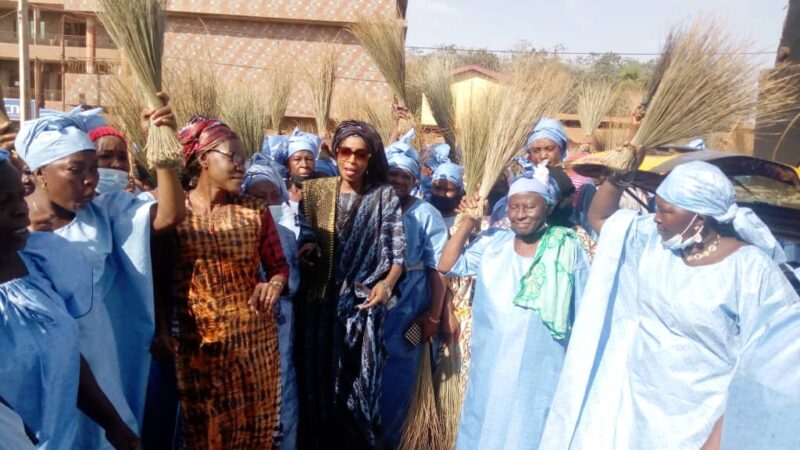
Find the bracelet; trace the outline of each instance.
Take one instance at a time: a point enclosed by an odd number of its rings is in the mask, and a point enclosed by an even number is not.
[[[428,315],[426,315],[426,319],[432,323],[433,324],[439,324],[441,321],[441,319],[434,319],[432,318]]]
[[[274,287],[276,287],[281,291],[283,290],[284,284],[283,282],[279,281],[273,281],[275,280],[267,282],[269,283],[267,284]]]

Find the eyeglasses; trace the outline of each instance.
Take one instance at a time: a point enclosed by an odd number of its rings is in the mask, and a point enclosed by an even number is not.
[[[238,153],[234,154],[229,153],[216,149],[213,148],[206,151],[209,152],[213,152],[218,153],[225,156],[232,164],[241,168],[244,168],[246,162],[244,157]]]
[[[362,149],[355,150],[349,147],[339,146],[336,150],[337,154],[337,158],[348,159],[353,156],[358,160],[363,162],[368,160],[372,156],[368,150],[360,150]]]

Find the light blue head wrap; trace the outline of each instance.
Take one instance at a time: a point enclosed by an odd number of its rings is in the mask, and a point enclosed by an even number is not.
[[[705,149],[706,147],[704,140],[700,138],[698,138],[688,143],[688,147],[691,147],[697,149]]]
[[[87,133],[99,127],[107,125],[107,121],[102,115],[103,109],[98,107],[87,110],[84,111],[80,105],[69,112],[72,114],[78,114],[82,115],[85,119],[86,124],[87,128]]]
[[[87,150],[95,151],[95,147],[88,135],[93,126],[105,125],[105,121],[99,114],[102,110],[98,108],[88,111],[52,114],[25,123],[16,138],[15,143],[16,150],[20,156],[27,164],[31,170],[35,170],[74,153]]]
[[[431,177],[432,182],[442,179],[453,183],[458,187],[460,192],[464,192],[465,188],[464,186],[463,175],[464,170],[461,166],[448,162],[438,166]]]
[[[271,135],[269,136],[265,136],[262,147],[262,153],[266,156],[270,157],[281,164],[284,164],[278,159],[283,157],[284,163],[287,158],[288,151],[287,148],[289,136],[283,135]]]
[[[525,172],[519,176],[511,183],[507,197],[509,198],[515,194],[531,192],[538,194],[544,199],[548,206],[553,206],[560,193],[556,182],[549,177],[549,173],[545,162],[536,167],[533,171]]]
[[[418,153],[414,147],[409,144],[414,137],[414,130],[412,129],[398,141],[387,147],[385,151],[387,158],[390,167],[404,170],[412,174],[418,181],[421,177],[421,170]]]
[[[5,163],[10,161],[10,153],[5,149],[0,149],[0,163]]]
[[[300,151],[308,151],[312,153],[314,158],[316,158],[322,141],[322,139],[314,134],[301,131],[297,128],[295,128],[291,136],[289,136],[288,141],[286,157],[289,158],[294,154]]]
[[[542,118],[537,123],[533,131],[528,138],[526,144],[526,149],[532,145],[536,140],[543,139],[548,139],[554,142],[559,146],[562,161],[566,153],[568,142],[568,138],[566,132],[562,123],[558,120],[550,118]]]
[[[326,159],[317,159],[315,168],[317,173],[322,174],[328,177],[334,177],[339,175],[338,169],[334,160]]]
[[[696,214],[711,217],[721,224],[732,224],[739,237],[763,250],[779,263],[785,262],[786,258],[782,249],[766,225],[748,208],[740,208],[736,203],[735,187],[720,169],[706,162],[695,161],[677,166],[666,178],[657,189],[656,194],[669,203]]]
[[[439,143],[441,144],[436,144],[431,147],[430,153],[424,162],[425,166],[426,166],[432,170],[436,170],[439,165],[446,163],[450,163],[451,161],[449,156],[451,149],[449,145],[445,143]]]
[[[255,154],[250,161],[250,165],[246,171],[242,183],[241,192],[245,193],[248,187],[253,184],[258,182],[265,181],[272,183],[278,190],[279,196],[282,202],[288,201],[288,192],[284,181],[279,170],[280,166],[274,161],[260,154]]]

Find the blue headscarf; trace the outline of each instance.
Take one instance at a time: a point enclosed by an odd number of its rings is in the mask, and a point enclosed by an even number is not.
[[[99,115],[102,111],[99,107],[92,110],[77,112],[51,114],[25,123],[16,138],[15,143],[15,149],[32,171],[77,152],[88,150],[95,151],[95,147],[88,135],[93,127],[105,125],[105,120]]]
[[[418,153],[414,147],[409,144],[414,137],[414,129],[412,129],[398,141],[394,143],[385,149],[386,156],[390,167],[404,170],[410,173],[418,180],[421,178],[421,170]]]
[[[536,140],[543,139],[548,139],[556,143],[559,147],[561,156],[560,159],[563,160],[568,146],[568,138],[566,132],[562,123],[558,120],[550,118],[542,118],[537,123],[533,131],[528,138],[526,144],[526,149],[530,147]]]
[[[519,176],[511,183],[507,197],[509,198],[517,193],[530,192],[538,194],[545,200],[548,205],[552,207],[560,196],[560,192],[555,181],[551,177],[544,161],[532,171],[525,172]]]
[[[269,136],[265,136],[262,147],[261,153],[278,161],[278,158],[282,157],[286,158],[288,141],[289,136],[283,135],[271,135]]]
[[[5,163],[10,161],[10,153],[5,149],[0,149],[0,163]]]
[[[241,192],[245,193],[248,187],[253,184],[259,182],[264,181],[272,183],[278,190],[279,196],[282,202],[288,201],[288,192],[284,181],[280,172],[280,166],[274,161],[261,154],[255,154],[252,158],[249,166],[245,173],[242,183]]]
[[[782,249],[766,225],[749,208],[740,208],[736,203],[735,187],[720,169],[706,162],[695,161],[677,166],[666,178],[657,189],[656,194],[669,203],[696,214],[710,217],[723,224],[732,224],[739,237],[745,241],[760,248],[779,263],[785,262],[786,258]]]
[[[69,112],[72,114],[78,114],[82,115],[85,119],[86,125],[88,129],[87,133],[95,129],[103,126],[107,126],[107,120],[102,116],[103,110],[102,108],[94,108],[87,110],[83,110],[82,106],[78,106]]]
[[[464,192],[465,188],[464,186],[463,175],[464,170],[461,166],[448,162],[438,166],[431,177],[431,181],[434,182],[441,179],[454,183],[458,188],[460,192]]]
[[[320,146],[322,142],[321,138],[311,133],[300,131],[299,128],[295,128],[292,134],[288,139],[286,155],[287,160],[294,154],[300,151],[310,151],[315,159],[317,157]]]
[[[317,173],[322,174],[327,177],[334,177],[339,175],[335,160],[325,159],[317,159],[315,168]]]
[[[450,163],[451,161],[449,156],[451,149],[449,145],[445,143],[443,143],[432,145],[430,152],[423,164],[432,170],[436,170],[441,164]]]

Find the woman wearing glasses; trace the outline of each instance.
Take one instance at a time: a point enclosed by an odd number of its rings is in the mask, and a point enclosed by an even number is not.
[[[178,385],[183,413],[186,448],[271,449],[277,432],[280,397],[279,357],[276,323],[272,309],[284,289],[289,272],[277,232],[266,202],[240,194],[245,162],[242,143],[231,129],[221,121],[195,116],[179,133],[188,175],[197,182],[188,194],[186,220],[176,230],[175,296],[178,328],[177,343],[171,339],[169,315],[160,316],[157,325],[158,341],[176,350]],[[262,265],[267,275],[266,282],[259,282],[259,269]]]
[[[399,200],[388,180],[389,169],[381,138],[370,124],[347,120],[338,126],[332,141],[341,176],[308,181],[304,186],[300,211],[314,232],[310,238],[301,232],[300,261],[307,266],[303,273],[303,290],[296,305],[296,365],[301,406],[298,438],[300,449],[323,449],[333,445],[343,448],[374,448],[379,440],[381,373],[386,354],[382,340],[386,305],[402,272],[405,244]]]

